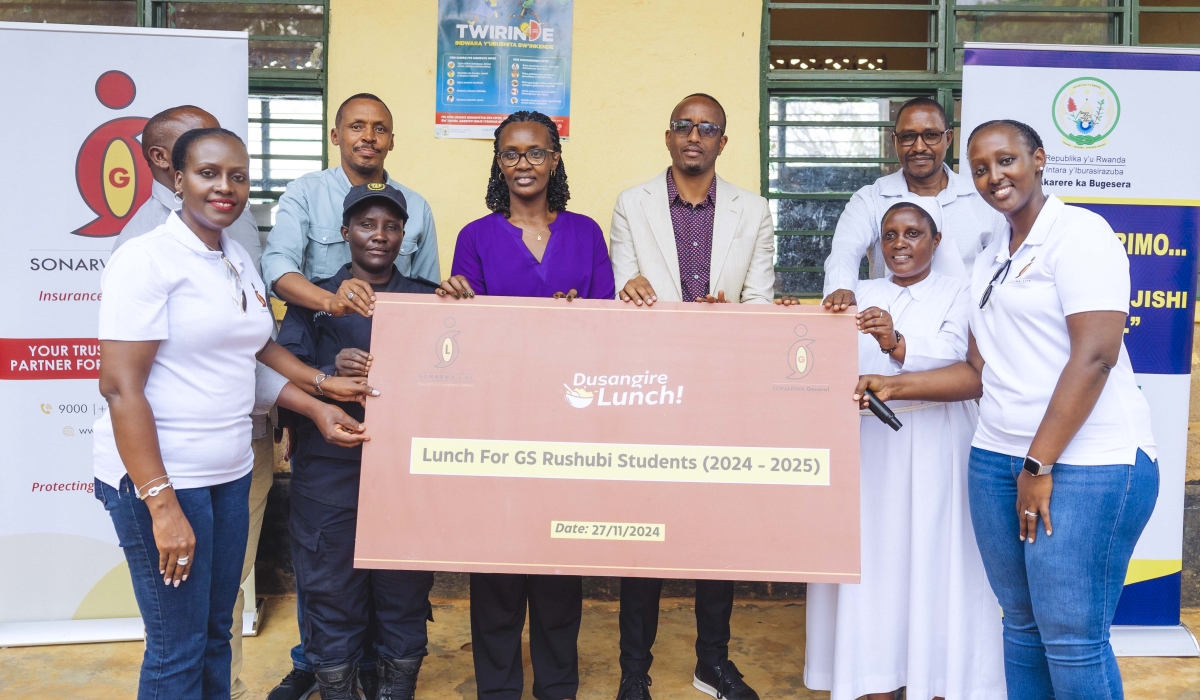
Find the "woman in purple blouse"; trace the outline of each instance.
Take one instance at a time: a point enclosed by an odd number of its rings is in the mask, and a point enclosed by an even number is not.
[[[509,116],[495,131],[494,158],[485,202],[493,213],[466,225],[457,238],[451,278],[443,282],[437,294],[468,300],[477,294],[533,297],[614,299],[614,277],[603,233],[594,220],[565,210],[569,195],[558,131],[552,120],[539,112],[520,111]],[[530,652],[534,675],[533,695],[539,700],[575,699],[578,688],[577,640],[582,610],[582,584],[579,576],[496,574],[470,574],[472,642],[478,697],[484,700],[519,700],[523,689],[521,639],[528,603],[530,627]]]

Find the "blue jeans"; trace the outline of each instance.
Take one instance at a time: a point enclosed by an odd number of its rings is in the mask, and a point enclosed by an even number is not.
[[[1135,464],[1088,466],[1057,464],[1052,471],[1053,485],[1050,508],[1054,536],[1046,536],[1041,520],[1034,544],[1019,541],[1019,515],[1016,508],[1017,482],[1024,459],[972,447],[969,468],[969,494],[972,520],[988,579],[1003,609],[1005,672],[1009,698],[1024,700],[1120,700],[1124,697],[1120,674],[1109,640],[1110,628],[1135,544],[1153,511],[1159,489],[1159,465],[1139,449]]]
[[[248,533],[250,473],[238,480],[210,487],[177,490],[175,495],[197,541],[188,580],[176,587],[164,585],[153,530],[153,521],[146,504],[136,497],[129,476],[123,477],[116,489],[96,479],[94,492],[111,517],[130,569],[135,596],[145,625],[146,646],[140,673],[138,700],[227,700],[230,696],[231,628]]]

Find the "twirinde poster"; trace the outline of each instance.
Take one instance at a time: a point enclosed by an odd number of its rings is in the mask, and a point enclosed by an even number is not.
[[[570,137],[570,94],[573,0],[439,0],[435,135],[440,138],[493,138],[495,128],[509,115],[518,111],[538,111],[554,119],[562,137]]]

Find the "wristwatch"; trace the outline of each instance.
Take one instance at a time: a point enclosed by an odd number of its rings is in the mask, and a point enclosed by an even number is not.
[[[1034,476],[1040,476],[1050,474],[1055,464],[1043,464],[1039,461],[1031,456],[1027,455],[1024,460],[1023,467],[1024,470]]]

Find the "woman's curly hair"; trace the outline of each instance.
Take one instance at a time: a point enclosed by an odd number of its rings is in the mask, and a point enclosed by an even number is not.
[[[560,137],[555,123],[548,116],[536,111],[519,111],[512,114],[495,129],[494,154],[499,155],[499,138],[505,127],[511,124],[530,122],[543,125],[547,130],[551,139],[551,151],[561,153]],[[487,188],[486,203],[489,210],[503,213],[507,219],[510,215],[510,198],[507,184],[502,176],[498,159],[494,157]],[[551,175],[547,193],[549,211],[556,212],[565,210],[570,197],[567,177],[564,163],[560,156],[559,163]]]

